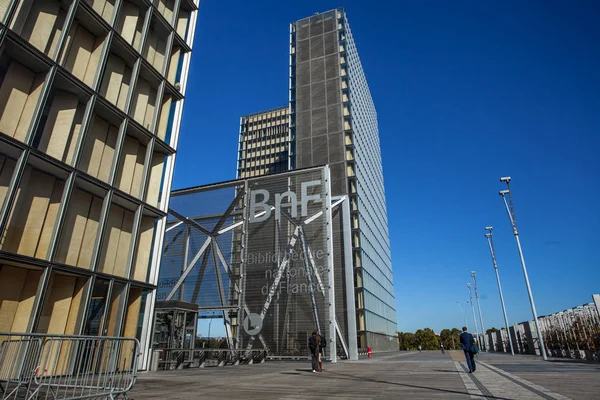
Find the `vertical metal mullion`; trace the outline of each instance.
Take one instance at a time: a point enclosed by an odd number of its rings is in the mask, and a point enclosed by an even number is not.
[[[92,95],[88,101],[81,125],[80,130],[75,148],[75,151],[73,157],[72,164],[75,168],[78,164],[89,128],[91,124],[93,112],[97,97],[96,93]]]
[[[129,93],[128,93],[124,110],[125,114],[129,115],[132,105],[134,101],[137,83],[140,74],[142,63],[142,57],[139,57],[134,63],[132,70],[130,81]]]
[[[66,38],[68,35],[74,19],[76,11],[78,7],[80,0],[73,0],[73,1],[67,13],[61,34],[59,40],[58,45],[53,55],[48,55],[51,59],[58,63],[61,54],[64,48],[66,42]]]
[[[57,215],[55,224],[47,252],[47,260],[53,261],[58,246],[59,240],[65,220],[66,215],[72,195],[76,174],[75,172],[71,172],[65,183],[62,196],[61,197],[61,201]]]
[[[175,39],[175,34],[172,25],[169,25],[170,33],[165,46],[165,52],[163,64],[160,71],[162,77],[166,79],[168,70],[170,66],[171,58],[171,53]]]
[[[110,21],[108,21],[108,22],[112,29],[116,29],[114,27],[118,20],[122,6],[123,2],[123,0],[116,0],[115,2],[113,15]]]
[[[148,188],[149,180],[151,169],[151,163],[152,157],[154,153],[154,149],[156,146],[156,137],[152,137],[147,147],[144,164],[144,168],[141,182],[140,193],[140,199],[142,202],[146,202],[146,197]]]
[[[82,320],[78,328],[75,333],[77,335],[81,335],[85,333],[85,327],[87,323],[87,320],[89,316],[90,306],[96,279],[96,275],[89,276],[87,285],[86,292],[81,303],[83,305],[82,316]]]
[[[24,140],[24,143],[31,146],[36,134],[45,106],[50,94],[52,85],[54,81],[56,75],[57,67],[54,65],[50,67],[45,80],[43,88],[35,108],[33,115],[34,116],[31,122]]]
[[[9,6],[5,15],[4,20],[6,22],[3,22],[7,28],[8,28],[16,10],[19,0],[12,0],[11,4]],[[2,22],[1,19],[0,22]]]
[[[101,53],[100,59],[100,63],[98,69],[94,78],[93,85],[92,87],[95,92],[99,91],[102,78],[105,72],[108,59],[109,56],[114,34],[114,30],[112,28],[108,33],[106,37],[104,47]]]
[[[52,271],[52,267],[46,267],[42,275],[36,291],[36,295],[32,309],[32,316],[30,319],[27,329],[28,332],[34,332],[37,328],[38,323],[40,318],[44,302],[44,299],[49,288],[49,284]]]
[[[131,242],[127,259],[128,265],[126,269],[126,275],[127,279],[133,279],[132,276],[134,269],[134,264],[136,257],[135,251],[137,248],[137,242],[139,235],[139,229],[140,229],[143,212],[143,205],[138,205],[135,215],[132,229]]]
[[[115,333],[109,336],[122,336],[122,330],[124,326],[124,320],[126,305],[128,298],[130,283],[125,281],[123,289],[124,292],[121,299],[117,305],[118,308],[116,316],[116,325],[114,331]],[[122,282],[118,282],[119,285],[123,284]]]
[[[98,334],[98,336],[106,336],[104,333],[106,332],[107,328],[106,324],[108,319],[108,316],[112,310],[111,309],[113,286],[114,288],[114,279],[109,279],[109,286],[106,297],[106,301],[102,318],[100,325],[102,329]]]
[[[108,184],[112,186],[117,186],[115,181],[117,173],[119,169],[119,163],[127,130],[128,126],[128,120],[126,117],[122,122],[119,128],[119,131],[115,145],[115,150],[112,162],[111,171],[109,175]]]
[[[98,267],[98,263],[100,258],[100,254],[102,251],[102,247],[104,236],[104,232],[108,218],[109,213],[112,200],[113,191],[109,190],[105,196],[99,221],[98,233],[96,238],[94,251],[90,265],[90,271],[97,271]]]
[[[158,88],[156,96],[156,100],[154,110],[154,114],[152,120],[152,129],[151,131],[154,137],[158,134],[157,130],[158,128],[160,115],[162,111],[162,104],[164,96],[166,92],[166,78],[163,76]],[[166,132],[165,135],[166,138]]]
[[[12,206],[16,199],[17,192],[25,169],[30,151],[29,149],[24,149],[19,158],[15,164],[15,169],[12,177],[9,183],[7,193],[4,200],[4,204],[0,208],[0,235],[6,227]]]
[[[144,25],[142,28],[139,52],[141,55],[144,59],[145,47],[147,41],[148,33],[150,29],[151,18],[152,16],[154,8],[152,4],[151,6],[148,6],[145,17],[144,18]]]
[[[121,314],[119,320],[119,326],[117,332],[115,336],[123,337],[124,333],[125,323],[127,316],[128,307],[127,306],[129,299],[130,292],[131,288],[131,282],[129,281],[125,283],[124,291],[125,291],[123,296]]]
[[[175,0],[174,2],[173,17],[171,27],[174,33],[177,29],[178,20],[181,9],[181,5],[182,1],[180,0]]]

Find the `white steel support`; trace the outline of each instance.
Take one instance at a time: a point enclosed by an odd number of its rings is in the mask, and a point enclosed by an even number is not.
[[[325,183],[325,189],[326,189],[324,205],[324,211],[327,237],[326,239],[328,278],[328,285],[329,317],[328,326],[329,346],[330,359],[333,363],[337,362],[337,350],[336,341],[335,318],[336,320],[335,305],[334,264],[333,251],[333,238],[332,215],[331,186],[330,170],[328,166],[323,167],[323,176],[322,178]]]
[[[171,300],[173,296],[178,290],[180,285],[182,285],[186,278],[189,274],[198,260],[204,253],[210,244],[212,239],[209,235],[199,251],[186,268],[183,272],[181,276],[174,286],[169,294],[165,300],[167,301]]]
[[[351,360],[358,360],[358,348],[357,333],[354,284],[354,272],[352,256],[351,220],[349,196],[344,196],[343,200],[341,204],[342,208],[342,216],[344,223],[344,228],[342,233],[343,237],[344,259],[344,273],[346,288],[346,296],[348,340],[348,349],[349,353],[348,358]]]

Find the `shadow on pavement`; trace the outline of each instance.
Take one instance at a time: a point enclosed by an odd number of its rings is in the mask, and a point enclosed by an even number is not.
[[[459,394],[464,394],[469,396],[489,399],[500,400],[514,400],[514,399],[499,397],[482,395],[470,394],[465,391],[459,391],[455,390],[443,389],[432,387],[423,386],[400,383],[381,380],[363,377],[359,377],[352,375],[335,372],[329,372],[326,376],[331,377],[335,379],[343,379],[373,382],[400,386],[441,392]],[[331,376],[333,375],[338,375],[339,377]]]

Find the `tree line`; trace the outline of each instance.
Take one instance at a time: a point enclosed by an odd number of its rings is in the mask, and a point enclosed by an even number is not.
[[[418,329],[415,333],[405,332],[398,332],[399,346],[399,350],[417,350],[419,345],[420,345],[423,350],[439,350],[442,343],[444,344],[444,349],[460,349],[460,344],[459,337],[461,333],[461,330],[457,328],[445,329],[442,330],[438,336],[431,328]],[[485,333],[496,332],[497,328],[490,328]]]

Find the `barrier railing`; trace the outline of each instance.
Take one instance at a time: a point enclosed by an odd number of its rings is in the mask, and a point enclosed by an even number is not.
[[[57,399],[87,399],[96,398],[115,399],[119,397],[127,398],[126,393],[134,386],[137,376],[137,366],[140,353],[139,341],[133,338],[55,335],[20,333],[0,333],[0,399]]]
[[[182,368],[192,368],[197,367],[234,365],[245,364],[261,363],[266,360],[268,353],[264,350],[239,350],[217,349],[177,349],[156,349],[162,353],[158,363],[158,368],[166,370]]]

